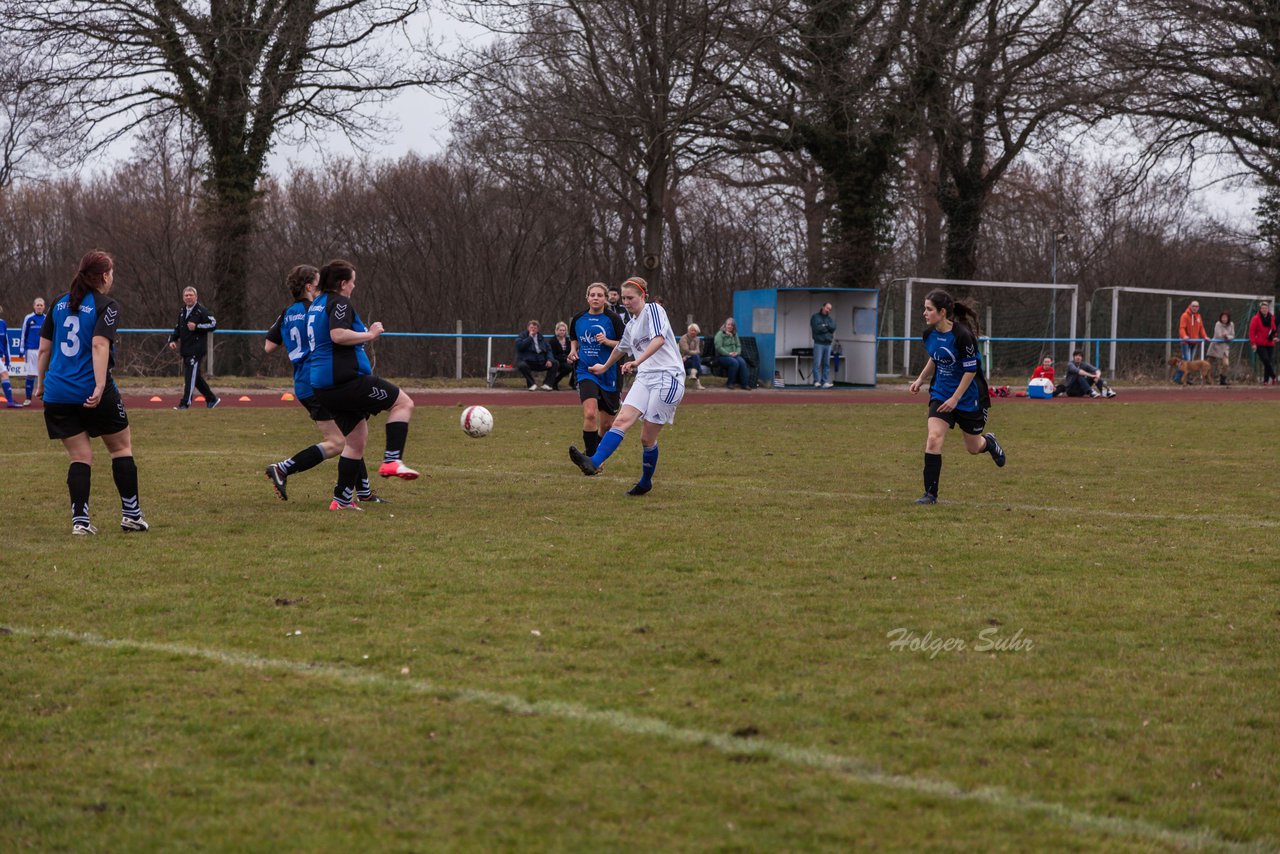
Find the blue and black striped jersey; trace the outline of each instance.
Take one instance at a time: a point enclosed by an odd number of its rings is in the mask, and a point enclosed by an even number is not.
[[[923,336],[925,348],[934,362],[935,370],[930,386],[930,398],[942,401],[948,400],[958,388],[965,373],[976,373],[975,377],[955,407],[961,411],[973,411],[989,408],[990,402],[985,379],[981,367],[977,340],[969,329],[961,323],[953,323],[951,331],[944,333],[929,328]]]
[[[311,397],[314,393],[310,383],[308,358],[311,350],[307,334],[307,311],[310,304],[304,300],[298,300],[286,308],[279,316],[267,333],[266,338],[276,344],[285,347],[288,357],[293,365],[295,396],[300,400]]]
[[[102,337],[111,342],[112,354],[108,364],[107,388],[114,384],[109,373],[114,361],[114,346],[118,324],[118,305],[112,298],[86,293],[77,311],[70,310],[70,294],[64,294],[56,300],[41,329],[41,337],[51,341],[51,357],[44,379],[44,402],[49,403],[82,404],[92,395],[95,385],[92,352],[92,338]]]
[[[621,319],[612,311],[606,309],[600,314],[594,315],[587,311],[581,312],[570,321],[568,334],[578,342],[578,360],[576,364],[577,381],[592,380],[604,391],[618,391],[618,368],[616,364],[603,374],[597,377],[588,370],[591,366],[606,363],[614,348],[596,342],[595,336],[602,331],[609,340],[620,341],[625,328]]]
[[[311,351],[308,361],[310,385],[315,389],[324,389],[342,385],[360,376],[372,374],[371,366],[363,345],[340,345],[333,342],[330,336],[331,330],[343,328],[359,332],[367,331],[365,326],[348,298],[336,293],[322,293],[311,304],[307,312],[307,338]]]

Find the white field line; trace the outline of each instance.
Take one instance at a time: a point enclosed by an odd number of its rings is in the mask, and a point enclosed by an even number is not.
[[[111,638],[59,629],[40,630],[16,626],[6,627],[16,635],[63,640],[98,648],[135,650],[207,660],[232,667],[278,671],[350,685],[402,691],[479,705],[515,714],[572,721],[605,728],[629,735],[647,736],[728,754],[763,756],[789,765],[831,773],[850,782],[958,802],[979,802],[1010,812],[1039,814],[1079,830],[1152,841],[1179,849],[1248,852],[1277,850],[1261,842],[1241,843],[1228,840],[1212,829],[1174,830],[1146,820],[1101,815],[993,787],[966,789],[949,781],[886,773],[862,759],[760,738],[741,738],[715,732],[675,726],[659,719],[613,710],[603,710],[565,701],[531,701],[509,694],[436,684],[428,681],[311,662],[266,658],[252,654],[186,645]]]

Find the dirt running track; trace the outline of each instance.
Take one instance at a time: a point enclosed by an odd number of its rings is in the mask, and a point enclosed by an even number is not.
[[[759,389],[751,391],[712,389],[687,392],[682,405],[749,405],[772,404],[834,405],[895,403],[924,405],[927,399],[923,393],[913,397],[904,386],[895,385],[872,389],[835,389],[823,392],[804,389],[785,390]],[[1170,387],[1122,388],[1114,400],[1076,399],[1061,397],[1051,400],[1035,400],[1015,397],[993,398],[993,408],[1008,406],[1112,406],[1121,403],[1280,401],[1280,386],[1237,385],[1229,387]],[[478,387],[455,389],[409,389],[416,405],[455,407],[469,405],[500,407],[525,406],[578,406],[579,400],[576,391],[548,392]],[[297,402],[281,400],[282,391],[228,389],[223,392],[221,408],[258,407],[295,407]],[[170,409],[178,402],[178,394],[169,390],[141,391],[127,389],[124,399],[128,409]],[[197,402],[192,409],[203,408]],[[160,401],[150,400],[159,395]]]

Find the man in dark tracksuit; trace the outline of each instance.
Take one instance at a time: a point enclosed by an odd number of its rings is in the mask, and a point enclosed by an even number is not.
[[[184,306],[180,312],[177,324],[169,340],[169,348],[179,349],[183,362],[184,390],[182,400],[174,409],[185,410],[190,407],[194,387],[206,398],[206,406],[210,409],[214,408],[221,402],[201,375],[199,364],[207,352],[207,334],[216,328],[216,318],[202,305],[197,300],[198,295],[195,287],[187,287],[183,293]]]

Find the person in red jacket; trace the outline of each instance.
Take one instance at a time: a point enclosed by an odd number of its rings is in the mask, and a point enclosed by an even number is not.
[[[1185,362],[1196,358],[1196,346],[1202,341],[1210,341],[1210,337],[1206,332],[1203,320],[1200,314],[1200,306],[1198,301],[1193,300],[1181,316],[1179,324],[1179,334],[1181,346],[1181,357]],[[1182,378],[1182,372],[1179,368],[1174,374],[1173,381],[1176,385]]]
[[[1053,360],[1051,356],[1046,356],[1042,359],[1042,363],[1033,370],[1032,379],[1047,379],[1052,384],[1054,389],[1052,394],[1055,397],[1065,392],[1065,386],[1055,382],[1055,370],[1053,366]]]
[[[1259,310],[1249,322],[1249,338],[1252,349],[1256,354],[1263,367],[1263,384],[1275,384],[1277,380],[1272,360],[1279,331],[1276,316],[1272,313],[1270,304],[1265,301],[1259,303]]]

